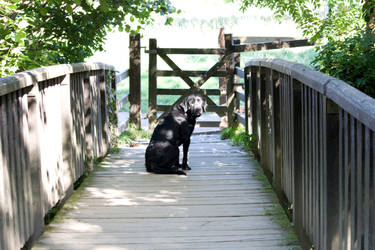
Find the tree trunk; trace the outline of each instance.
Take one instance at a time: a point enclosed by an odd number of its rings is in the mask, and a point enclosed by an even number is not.
[[[363,2],[362,13],[363,11],[364,20],[366,21],[368,29],[374,30],[375,28],[375,2],[372,0],[364,0]]]

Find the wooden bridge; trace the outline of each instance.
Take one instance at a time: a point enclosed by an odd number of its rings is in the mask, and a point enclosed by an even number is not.
[[[157,120],[157,111],[164,111],[168,108],[158,105],[156,95],[173,92],[157,88],[157,76],[177,75],[189,84],[189,90],[173,90],[175,94],[182,95],[192,92],[207,95],[220,95],[223,101],[218,105],[211,100],[209,109],[219,114],[222,126],[242,123],[253,139],[255,154],[260,164],[239,149],[219,139],[219,135],[193,135],[190,162],[193,169],[187,176],[160,176],[146,173],[143,164],[144,141],[138,148],[123,148],[120,154],[108,154],[117,125],[116,106],[116,80],[130,75],[130,122],[139,125],[140,91],[137,36],[132,38],[130,56],[132,63],[129,72],[115,76],[113,67],[103,64],[80,64],[52,66],[20,73],[0,80],[0,122],[1,126],[0,159],[0,249],[30,248],[36,241],[35,249],[271,249],[375,249],[375,100],[342,82],[298,64],[276,59],[253,59],[241,68],[238,60],[241,52],[266,48],[275,48],[307,45],[306,41],[284,41],[243,44],[226,34],[224,49],[168,49],[158,48],[155,41],[150,41],[150,94],[149,113],[151,129]],[[183,71],[168,57],[168,53],[220,54],[223,58],[207,72]],[[75,186],[98,158],[105,158],[100,166],[73,195],[73,201],[68,201],[61,219],[45,228],[44,219],[52,208],[64,203],[72,194]],[[285,224],[275,223],[277,205],[260,175],[260,168],[264,171],[282,205],[289,211],[299,243],[294,241]],[[223,83],[218,90],[203,89],[203,84],[209,77],[223,77]],[[156,68],[156,56],[160,56],[173,70],[161,71]],[[202,76],[196,83],[187,78],[197,75]],[[218,124],[200,123],[205,126]]]

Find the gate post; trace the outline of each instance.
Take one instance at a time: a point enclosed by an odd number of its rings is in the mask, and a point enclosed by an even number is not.
[[[130,105],[129,110],[130,115],[129,120],[129,125],[135,125],[139,129],[141,129],[141,69],[140,46],[140,34],[138,34],[129,36],[129,56],[130,60],[129,65],[129,101]]]
[[[219,105],[225,105],[226,101],[226,83],[224,78],[223,77],[219,77],[219,84],[220,94],[219,101]],[[218,42],[219,48],[225,49],[225,41],[224,28],[220,28],[218,39]],[[220,70],[225,70],[225,65],[221,67]],[[219,61],[223,56],[224,55],[219,55]]]
[[[234,70],[234,65],[232,57],[229,57],[229,58],[225,64],[227,75],[225,78],[226,82],[227,106],[227,126],[231,127],[234,123]],[[225,34],[225,50],[226,48],[225,55],[233,53],[232,34]]]
[[[148,92],[149,98],[149,109],[148,113],[149,125],[149,130],[151,130],[152,131],[155,126],[157,113],[157,105],[156,92],[157,78],[156,74],[157,68],[157,40],[155,39],[150,39],[149,42],[149,94]]]

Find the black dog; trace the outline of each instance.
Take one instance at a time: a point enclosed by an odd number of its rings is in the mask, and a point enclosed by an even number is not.
[[[145,163],[147,171],[159,174],[173,174],[186,175],[184,171],[179,170],[180,166],[184,170],[191,170],[187,163],[187,156],[190,143],[190,138],[195,126],[197,118],[205,112],[206,102],[200,94],[191,94],[184,99],[181,103],[174,106],[171,111],[163,118],[159,122],[155,129],[145,154]],[[179,163],[179,146],[183,143],[183,161],[181,166]]]

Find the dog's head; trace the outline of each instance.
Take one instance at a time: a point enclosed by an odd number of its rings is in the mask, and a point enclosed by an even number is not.
[[[193,117],[198,117],[202,115],[206,110],[206,106],[207,106],[205,99],[199,94],[192,94],[184,98],[184,99],[181,103],[177,105],[177,109]]]

